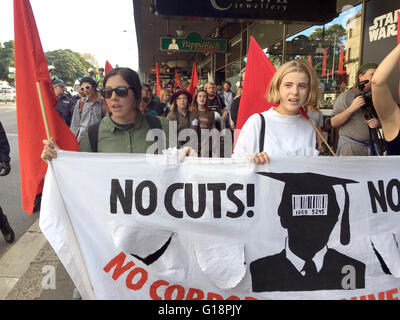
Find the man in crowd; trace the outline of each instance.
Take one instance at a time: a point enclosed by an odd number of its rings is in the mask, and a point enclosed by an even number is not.
[[[239,95],[236,96],[233,100],[231,105],[230,114],[230,125],[232,130],[235,130],[237,121],[238,113],[240,102],[241,94],[243,87],[244,80],[245,74],[245,70],[244,68],[241,72],[240,85],[241,90]]]
[[[53,82],[53,86],[58,102],[56,106],[56,109],[67,125],[70,126],[74,107],[75,103],[75,101],[65,93],[65,89],[66,85],[64,81],[60,79],[55,79]]]
[[[369,120],[365,120],[363,106],[367,103],[361,93],[358,84],[363,81],[368,80],[365,85],[364,92],[371,92],[371,79],[377,67],[376,63],[366,63],[360,67],[357,73],[357,85],[354,87],[340,94],[334,103],[333,108],[333,115],[331,119],[331,123],[332,127],[339,128],[339,135],[337,151],[337,155],[350,156],[367,156],[371,154],[372,146],[372,140],[370,130],[380,127],[380,123],[377,117],[373,117]]]
[[[164,110],[162,105],[159,101],[155,101],[153,98],[153,91],[151,86],[147,84],[143,84],[145,85],[142,85],[142,99],[139,108],[142,112],[143,113],[147,112],[151,112],[153,115],[162,116],[164,115]]]
[[[55,73],[55,69],[56,69],[53,65],[49,65],[51,66],[48,66],[48,70],[51,81],[55,81],[53,80],[57,79],[57,77]]]
[[[231,106],[235,96],[234,92],[231,89],[231,84],[230,82],[226,80],[223,85],[223,90],[221,94],[222,97],[226,106],[226,110],[228,114],[227,120],[227,124],[230,125],[230,121],[229,121],[231,110]]]
[[[88,71],[88,75],[86,76],[94,80],[95,82],[96,80],[96,75],[94,74],[94,70],[93,68],[89,68]]]
[[[97,86],[96,81],[89,77],[85,77],[81,79],[79,90],[83,91],[86,97],[84,98],[82,108],[78,107],[80,104],[76,104],[73,113],[70,128],[77,138],[79,143],[81,133],[90,125],[99,122],[105,116],[106,112],[103,102],[97,91]]]
[[[103,69],[102,67],[98,69],[99,74],[95,76],[96,80],[97,86],[98,91],[101,91],[103,87],[104,75],[104,67]]]
[[[207,93],[207,95],[208,105],[212,111],[217,112],[221,117],[221,122],[217,121],[216,124],[217,129],[221,130],[225,128],[225,125],[224,125],[228,115],[227,111],[224,109],[226,108],[225,104],[223,100],[220,96],[217,95],[217,88],[215,84],[211,82],[209,82],[205,85],[205,89]]]

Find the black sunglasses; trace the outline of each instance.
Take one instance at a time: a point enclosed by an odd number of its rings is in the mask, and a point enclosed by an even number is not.
[[[81,87],[80,86],[80,90],[83,91],[86,89],[86,90],[90,90],[91,86],[92,85],[87,85],[89,86]]]
[[[120,86],[113,89],[111,88],[106,88],[102,90],[101,95],[105,98],[111,98],[113,92],[115,92],[117,96],[122,97],[126,97],[128,94],[129,89],[133,89],[132,87],[128,87]]]

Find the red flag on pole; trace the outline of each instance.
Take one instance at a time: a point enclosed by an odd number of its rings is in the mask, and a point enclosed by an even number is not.
[[[55,108],[57,102],[52,83],[49,76],[47,64],[43,51],[32,10],[28,0],[14,0],[14,28],[16,81],[16,104],[20,166],[22,209],[32,215],[36,195],[42,191],[43,185],[43,178],[47,169],[47,164],[41,160],[41,153],[43,149],[42,139],[46,139],[46,130],[42,114],[37,85],[39,82],[48,122],[48,128],[51,134],[62,150],[78,151],[78,142]]]
[[[162,89],[160,80],[159,67],[158,62],[156,62],[156,74],[157,90],[157,96],[160,97],[160,94]]]
[[[198,79],[196,66],[194,61],[194,63],[192,69],[192,73],[191,78],[190,85],[188,90],[192,96],[195,94],[195,91],[198,84]]]
[[[312,66],[312,62],[311,55],[309,55],[308,58],[308,63],[311,68]]]
[[[326,72],[327,58],[327,54],[328,48],[325,48],[324,50],[323,57],[323,61],[322,72],[321,76],[324,77],[322,76],[327,76]]]
[[[343,70],[344,60],[344,46],[345,45],[341,44],[340,45],[339,61],[338,74],[345,74],[346,72],[346,70]]]
[[[106,59],[105,66],[105,74],[107,74],[107,72],[113,69],[113,68],[109,61],[107,60]]]
[[[175,75],[174,88],[178,87],[178,86],[180,87],[182,85],[181,82],[179,75],[176,69],[175,71]]]
[[[250,44],[248,54],[244,81],[238,113],[236,128],[240,130],[249,117],[255,113],[263,112],[276,105],[267,101],[266,94],[271,80],[276,71],[275,67],[270,61],[264,52],[253,37],[250,37]]]

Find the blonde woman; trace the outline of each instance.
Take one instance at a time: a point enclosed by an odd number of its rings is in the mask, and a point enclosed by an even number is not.
[[[242,129],[235,147],[233,157],[247,157],[257,164],[270,163],[270,157],[289,156],[316,156],[319,152],[315,149],[316,133],[306,118],[299,113],[300,108],[307,105],[316,105],[320,95],[320,89],[316,74],[312,68],[306,63],[297,60],[293,60],[282,65],[276,72],[267,91],[268,101],[279,105],[260,114],[254,114],[247,120]]]

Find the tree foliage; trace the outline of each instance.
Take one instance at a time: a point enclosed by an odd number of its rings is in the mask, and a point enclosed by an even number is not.
[[[315,29],[309,37],[310,40],[325,40],[332,41],[332,44],[335,40],[335,35],[336,37],[336,42],[340,44],[346,35],[346,31],[344,27],[340,24],[335,24],[324,30],[320,28]]]
[[[66,82],[66,84],[72,86],[77,78],[87,75],[88,68],[92,68],[96,69],[92,64],[87,61],[79,54],[68,49],[62,50],[58,50],[46,52],[45,55],[48,65],[54,65],[56,68],[56,73],[58,77]],[[11,81],[8,77],[9,71],[8,67],[14,67],[14,41],[10,40],[2,43],[0,43],[0,80]]]
[[[331,45],[327,53],[327,61],[326,72],[330,73],[334,65],[336,71],[339,63],[339,58],[340,44],[342,44],[345,39],[346,35],[346,29],[340,24],[335,24],[324,30],[325,29],[319,28],[315,29],[309,37],[310,41],[319,40],[323,40],[331,42]],[[321,73],[323,62],[323,56],[321,55],[319,56],[313,56],[312,61],[314,69]],[[335,60],[335,62],[332,61]]]
[[[8,75],[9,73],[9,67],[14,67],[14,42],[15,41],[11,40],[3,43],[0,43],[0,79],[3,80],[9,81]]]
[[[63,50],[59,49],[60,50],[50,51],[45,53],[45,55],[48,65],[53,65],[56,69],[56,75],[61,79],[68,85],[72,86],[77,78],[84,76],[88,74],[88,68],[96,68],[88,62],[79,54],[68,49]]]

